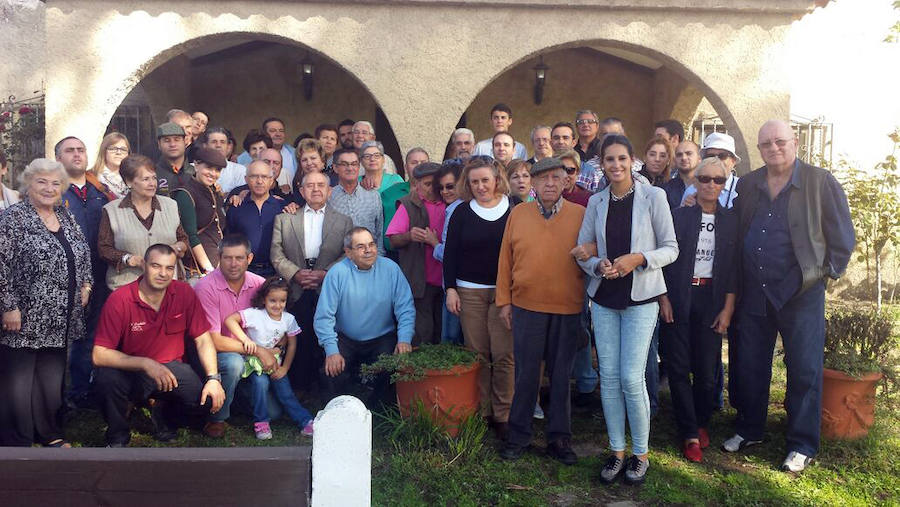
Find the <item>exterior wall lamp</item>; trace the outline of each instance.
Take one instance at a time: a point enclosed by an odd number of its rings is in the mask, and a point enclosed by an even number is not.
[[[534,100],[535,104],[541,104],[543,99],[543,94],[546,77],[546,73],[549,68],[548,66],[544,64],[542,55],[539,62],[533,69],[535,73]]]
[[[299,69],[301,76],[304,96],[307,101],[311,100],[313,92],[313,88],[315,68],[314,64],[310,59],[308,54],[299,64]]]

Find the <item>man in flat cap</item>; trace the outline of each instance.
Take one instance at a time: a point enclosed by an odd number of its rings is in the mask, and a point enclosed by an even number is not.
[[[158,145],[161,155],[156,164],[156,171],[158,183],[157,188],[157,195],[169,196],[171,191],[184,185],[190,180],[194,173],[194,168],[186,159],[185,152],[187,144],[185,131],[179,124],[168,122],[158,126],[156,130]]]
[[[443,303],[442,276],[442,264],[433,257],[434,247],[439,244],[443,226],[446,206],[435,187],[434,181],[441,165],[431,162],[424,162],[415,166],[412,176],[412,192],[397,201],[397,210],[386,231],[392,248],[398,252],[398,262],[411,287],[416,311],[415,331],[413,345],[424,343],[439,344],[441,337],[441,323]]]
[[[541,361],[545,363],[550,382],[549,407],[545,408],[546,422],[547,455],[567,465],[575,464],[577,458],[570,445],[571,431],[569,379],[578,345],[580,317],[584,304],[584,286],[581,272],[570,252],[575,246],[586,208],[562,198],[567,176],[564,163],[557,157],[539,160],[531,169],[532,184],[537,196],[536,200],[514,207],[508,219],[500,251],[496,290],[496,302],[504,322],[512,331],[514,342],[515,372],[515,392],[510,413],[507,441],[500,454],[506,460],[518,459],[529,444],[532,436],[532,419],[540,383]]]

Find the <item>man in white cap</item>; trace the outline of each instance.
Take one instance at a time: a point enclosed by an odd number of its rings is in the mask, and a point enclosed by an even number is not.
[[[734,137],[724,133],[715,132],[708,135],[704,141],[701,151],[701,159],[708,157],[718,157],[730,172],[728,179],[719,197],[720,204],[727,208],[731,208],[737,195],[736,189],[739,178],[734,171],[734,167],[741,162],[741,158],[736,154]],[[682,201],[682,206],[690,206],[695,204],[696,186],[692,184],[685,189]]]

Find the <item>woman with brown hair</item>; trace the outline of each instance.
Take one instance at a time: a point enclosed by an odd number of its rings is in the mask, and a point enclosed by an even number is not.
[[[645,145],[644,156],[644,165],[640,172],[653,186],[661,186],[670,179],[670,165],[674,157],[671,145],[665,139],[660,136],[655,136]]]
[[[512,159],[506,166],[506,174],[510,187],[510,195],[516,197],[522,202],[529,202],[534,200],[530,172],[531,168],[531,164],[521,159]]]
[[[223,236],[225,221],[224,201],[215,184],[227,162],[223,154],[217,150],[207,147],[202,147],[194,151],[193,162],[195,173],[183,187],[175,189],[170,194],[177,204],[182,227],[188,236],[192,259],[185,267],[189,270],[191,278],[203,276],[217,267],[219,258],[218,245]]]
[[[100,183],[104,184],[116,198],[123,198],[128,190],[127,186],[119,173],[121,161],[130,154],[130,145],[126,136],[117,132],[111,132],[103,138],[94,164],[90,171],[96,176]]]
[[[492,422],[499,437],[505,437],[514,387],[514,364],[512,335],[499,316],[499,308],[494,304],[499,254],[506,223],[513,205],[509,196],[509,187],[499,163],[491,163],[481,157],[473,157],[465,166],[458,187],[462,202],[451,216],[444,252],[443,272],[446,289],[446,306],[450,312],[460,317],[466,347],[476,351],[484,362],[479,375],[479,387],[482,403],[482,414]]]
[[[180,258],[187,250],[188,238],[180,224],[177,204],[170,198],[156,195],[157,183],[155,164],[151,159],[141,155],[130,155],[121,161],[120,173],[129,190],[126,196],[106,204],[103,208],[98,237],[98,248],[100,256],[108,265],[106,283],[110,289],[114,290],[137,279],[142,274],[143,256],[149,246],[156,243],[170,244]]]

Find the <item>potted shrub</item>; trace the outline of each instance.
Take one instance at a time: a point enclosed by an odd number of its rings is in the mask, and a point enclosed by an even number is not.
[[[476,353],[463,347],[449,344],[423,345],[406,354],[396,355],[381,355],[376,362],[362,367],[361,372],[364,377],[371,378],[378,374],[390,374],[391,382],[395,384],[400,412],[403,417],[408,417],[416,404],[421,403],[434,417],[434,421],[452,436],[457,434],[460,423],[479,409],[480,400],[477,380],[480,367]]]
[[[898,341],[894,333],[895,312],[887,309],[879,311],[869,307],[833,306],[826,312],[822,428],[822,434],[827,438],[854,439],[865,436],[873,423],[876,388],[885,376],[891,381],[895,378],[897,361],[895,347]]]

